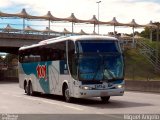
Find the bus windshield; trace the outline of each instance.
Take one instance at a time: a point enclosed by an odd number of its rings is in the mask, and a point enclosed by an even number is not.
[[[124,66],[122,54],[119,49],[117,44],[113,41],[109,41],[87,42],[89,41],[85,42],[83,40],[81,44],[79,41],[77,45],[79,57],[78,58],[78,74],[79,80],[105,80],[122,79],[123,77],[123,68]]]
[[[112,54],[108,55],[100,54],[93,55],[93,54],[91,55],[80,55],[79,60],[78,71],[79,69],[79,79],[82,80],[103,80],[118,79],[122,79],[123,77],[123,59],[121,54]]]
[[[77,52],[80,53],[104,53],[108,52],[106,53],[111,52],[121,52],[119,48],[118,43],[117,41],[109,40],[84,40],[82,41],[78,41],[76,42],[77,48]]]

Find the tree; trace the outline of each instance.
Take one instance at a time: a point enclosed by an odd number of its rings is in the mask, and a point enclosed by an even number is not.
[[[3,56],[0,56],[0,61],[1,61],[5,60],[1,57]]]
[[[13,54],[7,54],[5,60],[8,64],[11,64],[12,60],[16,58],[17,60],[18,58],[18,56]]]
[[[147,27],[145,27],[144,32],[143,30],[140,34],[140,36],[145,38],[149,38],[150,32],[149,28]]]
[[[140,34],[141,37],[148,38],[149,40],[150,36],[151,28],[147,27],[145,27],[144,32],[143,30]],[[152,39],[155,41],[157,38],[157,29],[153,28],[152,29]],[[159,26],[160,24],[159,22],[156,22],[152,24]],[[158,33],[159,37],[160,35],[160,30]]]

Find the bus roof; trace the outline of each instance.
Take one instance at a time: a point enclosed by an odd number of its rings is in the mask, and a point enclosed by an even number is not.
[[[19,50],[22,50],[36,47],[49,44],[63,41],[68,40],[74,40],[72,41],[81,40],[111,40],[115,41],[113,40],[117,41],[118,39],[113,37],[107,36],[93,35],[80,35],[76,36],[63,36],[49,39],[41,41],[39,43],[27,46],[20,47]]]

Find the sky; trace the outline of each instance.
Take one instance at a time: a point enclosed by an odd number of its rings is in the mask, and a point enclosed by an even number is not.
[[[98,5],[96,2],[99,0],[0,0],[0,11],[8,13],[19,13],[24,7],[28,13],[32,15],[44,15],[49,11],[51,11],[52,15],[56,17],[60,17],[63,18],[68,17],[73,13],[79,19],[91,19],[94,15],[98,16]],[[121,22],[122,23],[129,23],[133,18],[139,24],[148,24],[151,20],[154,22],[158,22],[160,19],[160,0],[101,0],[101,2],[99,5],[99,20],[102,21],[109,21],[113,19],[113,17],[116,17],[117,21]],[[9,23],[13,24],[13,27],[17,27],[21,28],[22,26],[22,20],[18,19],[17,20],[5,19],[0,19],[1,27],[5,27],[7,23]],[[51,22],[51,29],[58,31],[62,31],[64,27],[71,31],[71,23],[57,23],[53,22],[52,24]],[[38,29],[45,29],[45,28],[48,24],[48,22],[42,21],[26,21],[26,24]],[[83,24],[75,24],[74,29],[76,33],[82,29],[86,32],[91,33],[93,32],[93,25]],[[106,26],[102,25],[104,26],[100,26],[100,33],[102,34],[106,34],[109,32],[113,32],[113,26]],[[119,33],[132,33],[132,28],[128,27],[117,27],[116,30]],[[137,29],[135,31],[141,31],[144,29]],[[96,31],[97,33],[97,29],[96,27]]]

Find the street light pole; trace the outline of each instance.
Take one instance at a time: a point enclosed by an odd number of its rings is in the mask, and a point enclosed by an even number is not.
[[[99,4],[102,2],[100,1],[96,2],[98,5],[98,22],[99,20]],[[98,25],[98,35],[99,33],[99,23]]]

